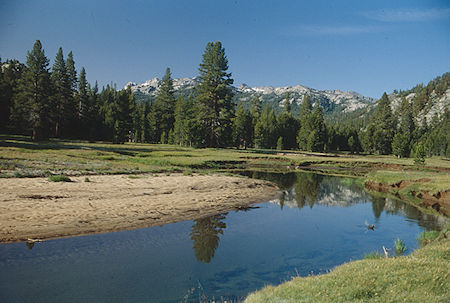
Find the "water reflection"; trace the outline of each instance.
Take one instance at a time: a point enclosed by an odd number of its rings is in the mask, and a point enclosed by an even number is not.
[[[219,234],[223,234],[223,231],[226,227],[226,223],[222,221],[224,221],[226,217],[226,214],[222,214],[194,220],[195,224],[191,227],[190,237],[193,242],[193,247],[195,254],[196,259],[201,262],[209,263],[214,256],[215,250],[217,249],[219,242]]]
[[[355,178],[347,178],[321,175],[307,172],[289,173],[253,172],[246,171],[241,173],[249,177],[271,181],[277,183],[281,191],[279,199],[272,202],[279,204],[281,209],[285,207],[301,209],[307,205],[312,209],[314,205],[348,207],[357,204],[371,202],[373,214],[376,219],[379,219],[383,211],[389,214],[400,214],[410,219],[417,220],[420,226],[435,230],[440,229],[445,224],[444,219],[430,215],[424,214],[415,207],[402,201],[373,194],[366,191],[361,183]]]

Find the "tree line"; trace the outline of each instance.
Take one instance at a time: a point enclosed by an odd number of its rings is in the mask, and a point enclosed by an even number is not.
[[[199,84],[188,97],[176,96],[170,69],[166,69],[154,101],[136,102],[130,87],[119,90],[114,84],[106,85],[100,92],[96,81],[95,86],[87,82],[85,68],[77,72],[72,51],[64,59],[62,47],[58,50],[52,68],[38,39],[29,53],[25,65],[14,59],[1,62],[0,89],[0,131],[14,133],[29,134],[34,141],[45,140],[51,137],[66,139],[103,140],[115,143],[136,142],[174,144],[197,147],[223,147],[301,150],[318,152],[339,151],[361,152],[383,154],[394,154],[400,157],[408,157],[419,151],[428,155],[450,155],[449,140],[449,115],[447,110],[428,124],[426,120],[420,125],[414,120],[417,104],[424,107],[423,92],[410,104],[404,96],[398,111],[394,113],[386,92],[380,99],[373,113],[364,119],[355,119],[355,123],[329,123],[324,120],[323,110],[318,101],[306,95],[300,105],[299,115],[294,116],[291,111],[292,102],[288,93],[285,97],[281,113],[277,115],[272,107],[265,105],[255,96],[248,111],[241,102],[233,104],[232,74],[228,72],[228,60],[221,42],[211,42],[206,45],[199,68]],[[433,87],[443,91],[447,89],[448,76],[444,75],[440,81],[433,80]],[[428,99],[431,94],[427,85]]]

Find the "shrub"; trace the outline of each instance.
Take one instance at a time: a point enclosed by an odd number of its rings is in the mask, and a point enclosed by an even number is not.
[[[55,182],[72,182],[72,181],[68,176],[64,175],[53,175],[48,177],[48,181]]]
[[[89,178],[87,177],[85,177],[84,182],[90,182]]]
[[[399,238],[397,238],[394,243],[394,247],[396,255],[399,256],[403,255],[407,250],[407,248],[404,242]]]

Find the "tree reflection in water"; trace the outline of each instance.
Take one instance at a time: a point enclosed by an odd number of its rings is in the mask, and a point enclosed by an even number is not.
[[[419,225],[428,229],[439,230],[445,225],[439,217],[425,214],[415,207],[409,204],[393,198],[384,196],[378,193],[367,192],[362,184],[355,178],[351,178],[328,176],[308,172],[286,173],[256,172],[248,172],[246,175],[251,177],[275,182],[281,190],[279,201],[281,209],[285,207],[302,209],[307,204],[311,209],[315,205],[344,207],[348,207],[357,204],[371,202],[373,214],[376,219],[379,219],[383,212],[388,215],[401,213],[409,219],[417,220]]]
[[[221,214],[194,220],[195,224],[191,227],[190,237],[193,242],[193,247],[195,254],[196,259],[201,262],[209,263],[214,256],[215,251],[218,246],[219,242],[219,234],[223,234],[223,231],[226,227],[226,223],[222,221],[224,221],[226,217],[226,214]]]

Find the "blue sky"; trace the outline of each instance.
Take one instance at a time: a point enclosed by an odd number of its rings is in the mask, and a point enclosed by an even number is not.
[[[1,0],[0,5],[0,55],[2,60],[16,58],[25,63],[27,50],[31,49],[36,39],[41,40],[48,58],[53,62],[57,50],[61,45],[65,56],[72,49],[77,68],[85,67],[90,83],[98,79],[100,86],[114,81],[120,88],[129,81],[142,82],[155,76],[161,78],[166,67],[171,67],[173,77],[191,77],[198,74],[198,68],[206,43],[210,41],[221,41],[226,50],[235,85],[245,83],[251,86],[279,86],[300,84],[319,89],[353,90],[368,96],[379,98],[384,91],[391,92],[395,89],[406,89],[450,71],[450,0],[349,1],[226,1],[131,1],[39,1]]]

